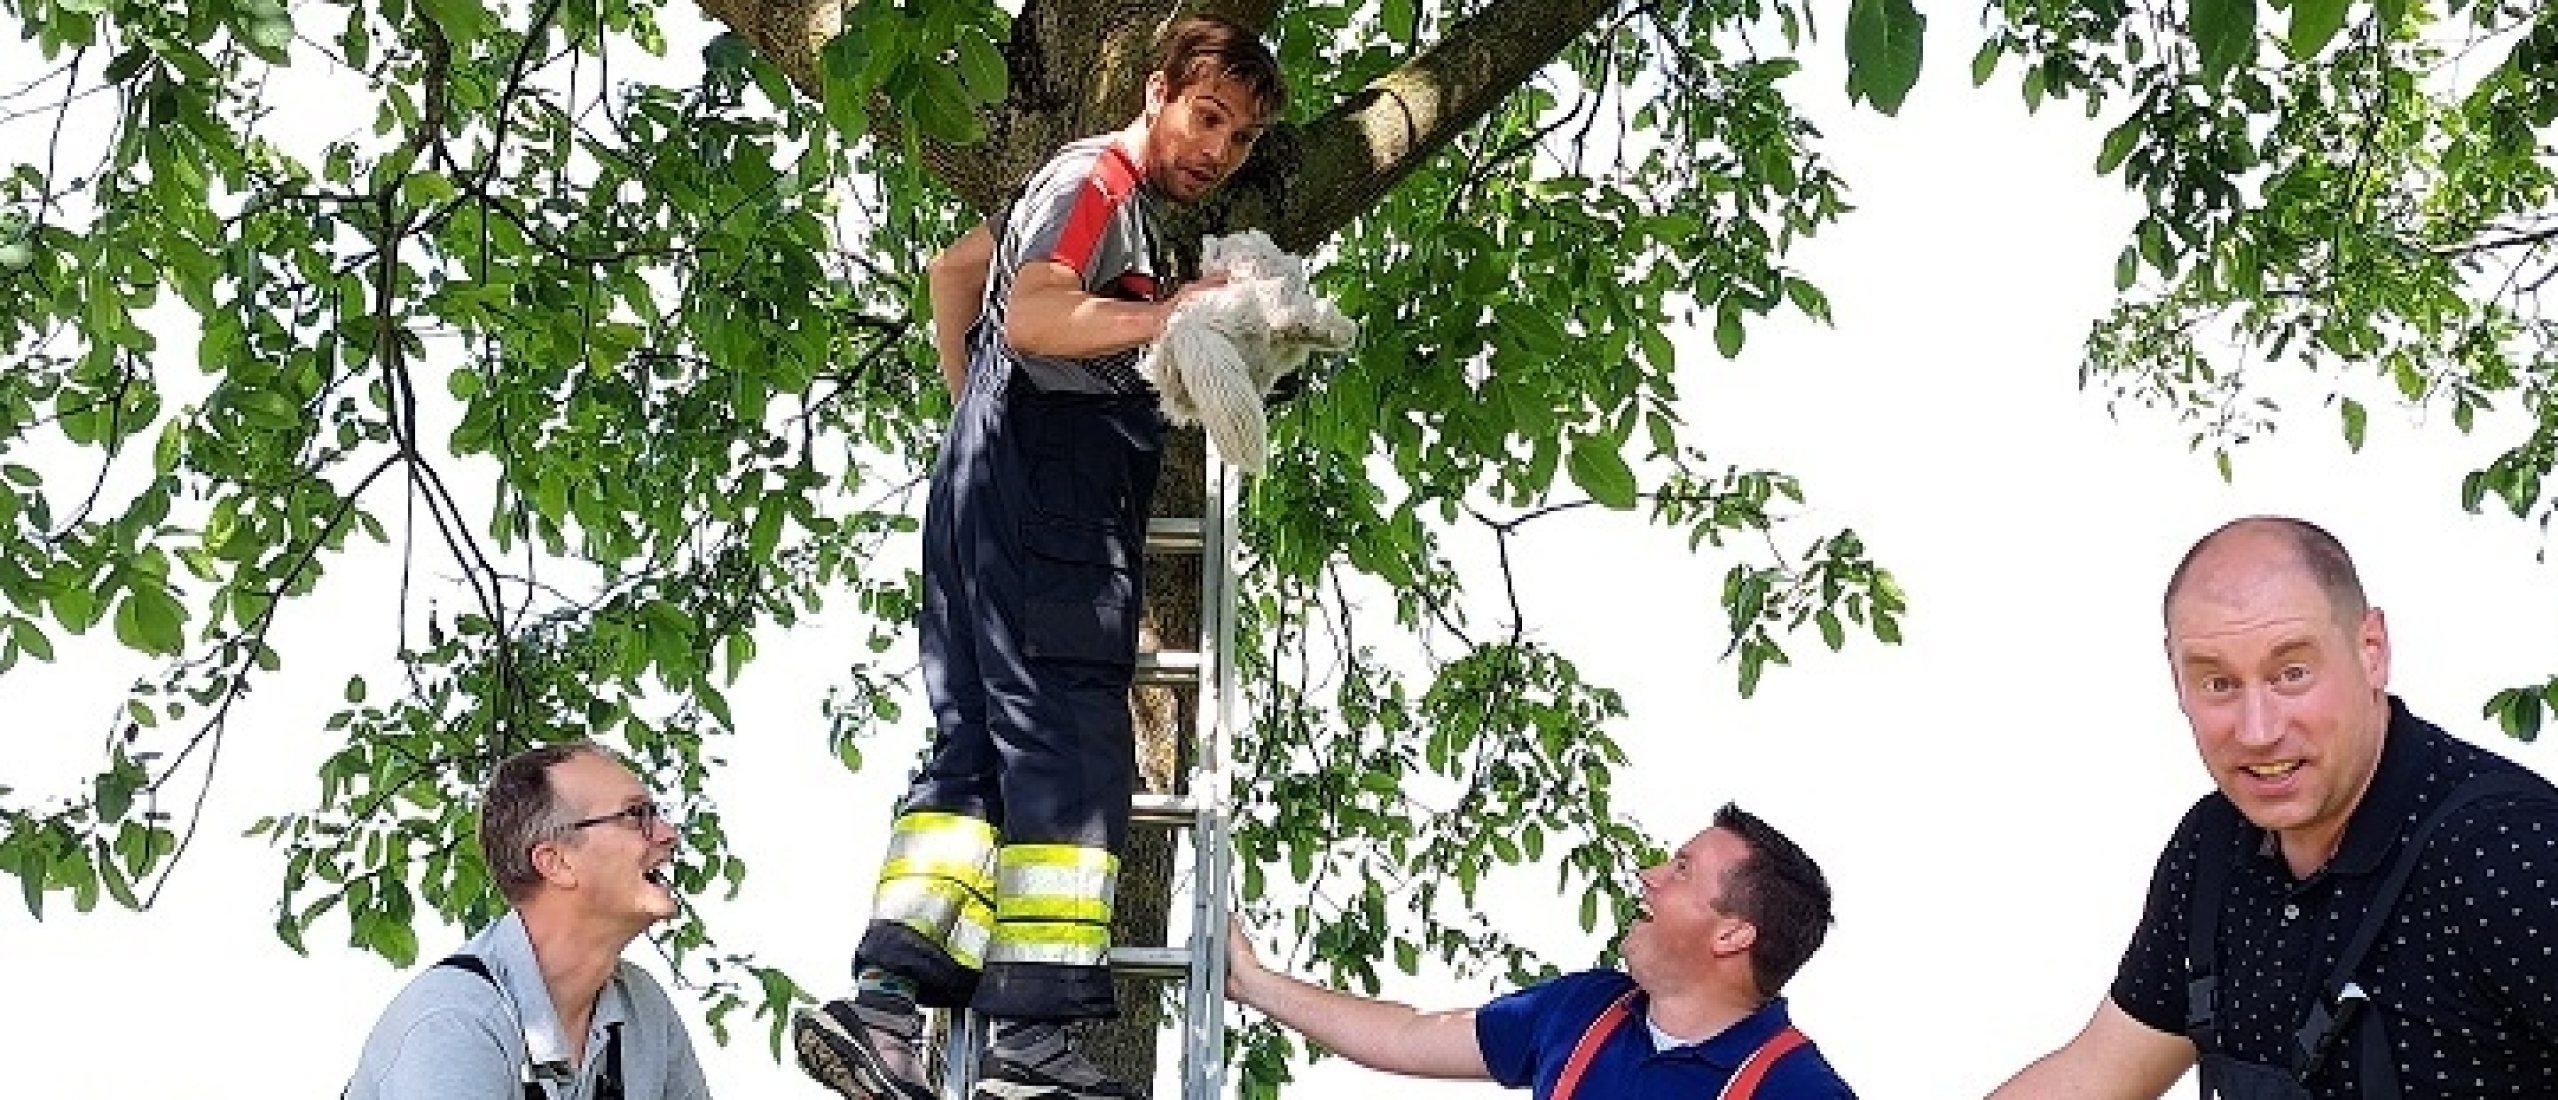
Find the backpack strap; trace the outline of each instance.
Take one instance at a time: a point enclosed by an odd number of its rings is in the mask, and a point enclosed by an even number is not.
[[[1807,1036],[1790,1024],[1760,1045],[1743,1063],[1719,1093],[1717,1100],[1751,1100],[1762,1080],[1779,1060],[1808,1043]]]
[[[1585,1029],[1570,1055],[1548,1100],[1570,1100],[1597,1051],[1630,1014],[1630,1005],[1641,989],[1637,987],[1628,989],[1607,1006]]]
[[[452,968],[476,975],[494,987],[498,986],[497,980],[483,959],[467,953],[457,953],[441,960],[434,966]],[[524,1100],[548,1100],[547,1094],[533,1078],[529,1063],[519,1067]],[[615,1060],[611,1065],[614,1083],[618,1086],[618,1046],[608,1047],[608,1056]],[[608,1094],[602,1100],[621,1100],[618,1088]],[[617,1025],[613,1034],[617,1045],[618,1031]]]
[[[2321,987],[2322,995],[2312,1003],[2307,1019],[2297,1033],[2293,1062],[2297,1078],[2305,1081],[2322,1066],[2338,1038],[2368,1006],[2368,998],[2351,978],[2388,921],[2434,832],[2455,810],[2489,797],[2546,795],[2547,786],[2521,773],[2500,771],[2473,775],[2451,790],[2407,837],[2359,925]],[[2392,1056],[2376,1014],[2364,1024],[2362,1096],[2368,1100],[2398,1100],[2400,1094]]]

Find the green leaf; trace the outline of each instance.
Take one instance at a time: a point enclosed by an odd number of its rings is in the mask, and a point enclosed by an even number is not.
[[[2187,14],[2188,32],[2197,47],[2204,85],[2216,88],[2225,82],[2231,70],[2251,62],[2254,58],[2258,0],[2191,0]]]
[[[294,25],[288,16],[271,16],[249,20],[241,29],[240,42],[253,54],[273,65],[288,65],[290,61],[289,51],[294,35]]]
[[[2542,725],[2542,699],[2537,693],[2516,690],[2500,693],[2506,700],[2499,714],[2500,725],[2508,736],[2527,743],[2535,741]]]
[[[2360,402],[2351,398],[2344,398],[2341,403],[2340,410],[2342,418],[2344,437],[2351,451],[2358,453],[2363,447],[2367,422],[2367,412]]]
[[[1827,325],[1835,324],[1826,294],[1813,284],[1803,279],[1789,277],[1785,281],[1785,288],[1788,299],[1806,316]]]
[[[1522,349],[1539,356],[1556,356],[1567,350],[1569,337],[1566,332],[1550,313],[1513,299],[1504,299],[1493,306],[1494,319],[1504,332],[1519,339]]]
[[[2096,164],[2096,173],[2101,176],[2113,174],[2124,162],[2142,135],[2147,118],[2134,114],[2108,132],[2103,141]]]
[[[1718,310],[1714,338],[1718,352],[1727,360],[1735,357],[1743,350],[1746,335],[1737,300],[1726,298]]]
[[[1600,436],[1583,436],[1574,440],[1566,461],[1567,471],[1573,482],[1600,504],[1613,509],[1631,509],[1637,500],[1637,484],[1633,473],[1615,442]]]
[[[1885,115],[1895,115],[1918,80],[1923,61],[1923,37],[1926,20],[1911,0],[1850,0],[1846,47],[1849,69],[1847,88],[1851,103],[1864,99]]]
[[[2318,55],[2344,26],[2351,0],[2291,0],[2291,19],[2287,41],[2290,54],[2295,60],[2307,60]]]
[[[418,7],[458,49],[461,45],[475,42],[494,27],[494,19],[480,0],[414,0]]]
[[[50,662],[54,659],[54,649],[49,636],[32,620],[19,618],[10,623],[11,638],[18,647],[37,659]]]
[[[1972,82],[1976,88],[1985,85],[1995,73],[2003,54],[2001,43],[1994,38],[1984,42],[1972,61],[1971,72]]]
[[[1009,85],[1008,67],[1002,55],[992,41],[976,28],[969,28],[959,35],[957,53],[958,72],[962,82],[979,103],[989,104],[1001,102],[1007,93]]]

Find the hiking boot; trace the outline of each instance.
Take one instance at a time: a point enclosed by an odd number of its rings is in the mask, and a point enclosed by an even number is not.
[[[976,1100],[1127,1100],[1136,1096],[1136,1091],[1104,1074],[1072,1046],[1063,1027],[1054,1022],[995,1021],[975,1094]]]
[[[835,999],[812,1011],[802,1011],[794,1016],[792,1036],[799,1064],[812,1079],[852,1100],[934,1100],[922,1039],[923,1015],[910,1000],[865,992],[849,1000]]]

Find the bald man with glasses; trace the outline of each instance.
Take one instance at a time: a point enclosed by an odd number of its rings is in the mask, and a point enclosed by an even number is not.
[[[591,741],[530,749],[498,765],[483,801],[479,838],[488,872],[509,901],[511,911],[409,983],[385,1009],[365,1045],[345,1100],[706,1100],[710,1093],[684,1024],[660,984],[620,954],[642,931],[679,911],[667,874],[677,832],[631,770]]]

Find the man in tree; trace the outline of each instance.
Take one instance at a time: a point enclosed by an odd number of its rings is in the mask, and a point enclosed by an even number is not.
[[[2228,524],[2198,542],[2170,577],[2164,601],[2167,658],[2199,752],[2218,789],[2190,809],[2156,865],[2144,913],[2107,997],[2075,1039],[2020,1072],[1994,1096],[2158,1098],[2199,1058],[2205,1096],[2260,1098],[2549,1095],[2558,1079],[2558,890],[2558,790],[2510,761],[2452,738],[2386,693],[2391,651],[2381,610],[2370,606],[2348,553],[2327,531],[2295,518],[2253,518]]]
[[[1471,1010],[1430,1012],[1312,985],[1266,969],[1240,931],[1230,929],[1229,995],[1363,1066],[1413,1076],[1483,1080],[1532,1089],[1537,1100],[1644,1100],[1703,1097],[1731,1100],[1837,1100],[1854,1094],[1791,1022],[1780,989],[1821,944],[1833,919],[1829,886],[1817,865],[1798,846],[1757,818],[1729,804],[1666,862],[1642,871],[1643,901],[1621,947],[1626,970],[1592,970],[1532,986]]]
[[[580,742],[540,747],[506,759],[495,770],[482,803],[479,837],[487,869],[513,910],[466,943],[460,952],[416,976],[387,1006],[364,1047],[345,1100],[535,1100],[556,1095],[612,1100],[705,1100],[710,1095],[686,1029],[663,989],[642,969],[620,958],[624,947],[651,924],[675,916],[679,907],[664,876],[677,835],[633,773],[595,744]]]
[[[931,482],[925,523],[921,652],[938,735],[893,827],[869,925],[855,955],[856,992],[795,1020],[794,1042],[804,1068],[831,1089],[862,1100],[930,1100],[919,1007],[972,1007],[991,1021],[979,1095],[1004,1100],[1130,1096],[1068,1044],[1062,1022],[1116,1014],[1108,963],[1113,896],[1134,785],[1134,745],[1127,695],[1133,677],[1143,538],[1164,427],[1153,393],[1134,370],[1141,349],[1157,338],[1175,303],[1158,247],[1157,205],[1199,200],[1239,168],[1283,101],[1276,59],[1248,29],[1218,18],[1177,19],[1161,35],[1140,116],[1121,130],[1070,143],[1026,184],[999,228],[981,225],[932,262],[929,273],[943,373],[960,401]]]

